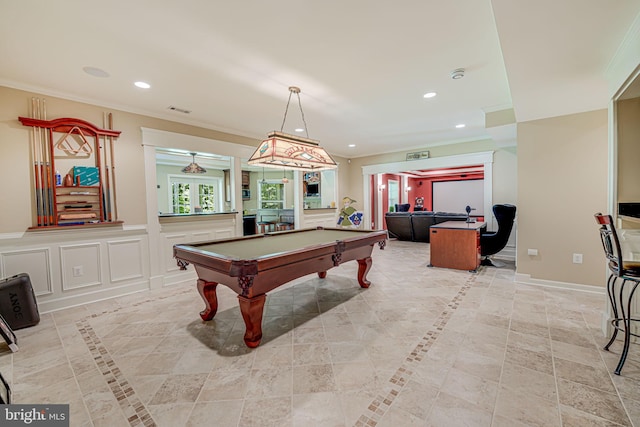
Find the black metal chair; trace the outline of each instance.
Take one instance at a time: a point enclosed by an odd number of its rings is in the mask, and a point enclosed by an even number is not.
[[[623,261],[623,255],[619,238],[611,215],[604,215],[597,212],[594,216],[600,227],[600,235],[603,247],[608,263],[610,275],[607,281],[607,291],[613,314],[611,321],[613,332],[609,341],[604,347],[607,352],[616,339],[619,330],[624,332],[624,341],[623,348],[615,373],[619,376],[628,354],[631,336],[639,337],[640,335],[631,332],[631,322],[640,320],[631,316],[632,299],[640,281],[640,261]],[[627,282],[634,282],[626,296],[624,291]],[[616,292],[616,282],[619,277],[623,280],[619,288]]]
[[[294,216],[290,214],[283,214],[285,215],[280,215],[279,220],[276,224],[276,231],[291,230],[295,229],[294,228]]]
[[[516,213],[516,206],[509,204],[495,204],[493,208],[494,215],[497,221],[498,227],[498,231],[492,232],[482,233],[480,237],[481,255],[482,256],[481,265],[489,265],[497,267],[503,266],[501,264],[491,260],[489,256],[493,255],[504,249],[507,243],[513,227]]]

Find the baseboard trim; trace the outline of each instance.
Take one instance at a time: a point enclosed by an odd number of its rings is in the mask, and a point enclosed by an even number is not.
[[[516,261],[516,248],[513,246],[505,246],[505,248],[501,251],[489,257],[492,258],[501,259],[511,261]]]
[[[188,269],[190,270],[185,272],[180,272],[176,274],[166,275],[163,278],[162,287],[168,287],[185,283],[190,283],[195,285],[198,279],[196,272],[192,269]]]
[[[96,291],[79,295],[53,299],[45,301],[37,301],[38,307],[38,311],[42,314],[48,313],[110,299],[149,290],[149,283],[147,280],[130,284]]]
[[[594,293],[604,295],[606,294],[606,289],[603,287],[565,282],[554,281],[542,279],[534,279],[528,274],[516,273],[515,275],[514,282],[521,284],[549,287],[572,290]]]

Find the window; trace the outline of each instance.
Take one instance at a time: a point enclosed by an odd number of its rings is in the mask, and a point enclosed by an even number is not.
[[[388,179],[388,204],[389,208],[394,207],[395,209],[396,204],[399,204],[399,184],[398,180]]]
[[[177,214],[206,213],[213,213],[221,210],[222,201],[221,180],[216,178],[173,176],[169,176],[170,192],[169,196],[171,203],[172,213]]]
[[[258,203],[259,209],[283,209],[286,205],[284,184],[280,181],[276,180],[268,180],[264,183],[261,179],[258,183],[258,190],[259,198]]]

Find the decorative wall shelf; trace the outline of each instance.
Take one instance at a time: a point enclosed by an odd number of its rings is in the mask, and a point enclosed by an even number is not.
[[[33,200],[35,208],[35,225],[29,229],[44,229],[66,227],[83,227],[123,223],[118,220],[114,157],[114,138],[118,138],[121,132],[112,129],[112,115],[105,115],[105,123],[108,123],[109,129],[102,129],[84,120],[72,118],[61,118],[47,121],[38,117],[44,117],[44,103],[32,102],[32,117],[18,117],[23,126],[32,126],[31,143],[31,151],[33,162]],[[66,166],[68,173],[57,173],[58,169]]]

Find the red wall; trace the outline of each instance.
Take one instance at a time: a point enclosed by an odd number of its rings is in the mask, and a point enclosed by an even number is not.
[[[457,175],[453,175],[433,176],[421,178],[408,178],[408,185],[412,188],[408,192],[407,202],[411,205],[411,211],[414,210],[416,197],[424,197],[424,210],[429,211],[433,210],[432,191],[432,183],[438,181],[450,181],[467,180],[484,179],[484,172],[477,172],[475,173],[468,173]],[[400,200],[403,200],[402,176],[395,174],[382,174],[381,182],[386,187],[380,191],[375,186],[375,179],[373,175],[370,176],[370,182],[372,194],[371,201],[371,206],[372,222],[371,227],[374,228],[374,220],[373,215],[376,211],[377,197],[382,197],[382,209],[383,215],[382,224],[376,226],[386,229],[386,224],[384,220],[384,213],[389,211],[388,200],[388,179],[398,180],[401,186],[400,191]]]
[[[370,208],[371,222],[371,229],[375,229],[380,227],[376,227],[375,222],[375,218],[376,206],[377,198],[376,200],[377,191],[375,191],[375,177],[374,175],[370,175],[370,183],[371,194],[372,192],[370,199],[371,204]]]

